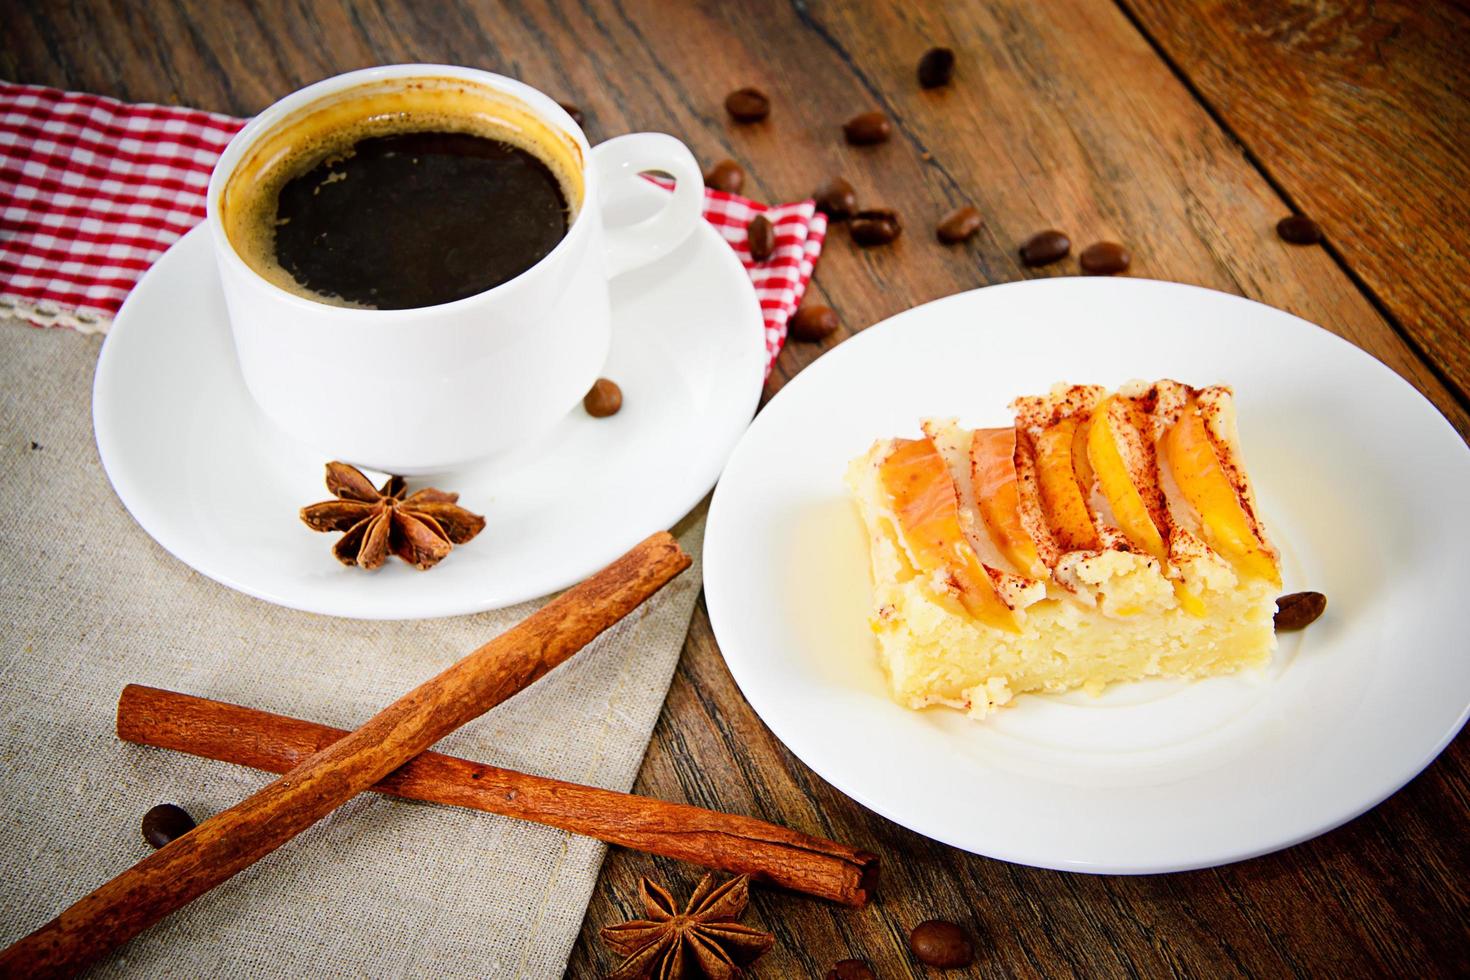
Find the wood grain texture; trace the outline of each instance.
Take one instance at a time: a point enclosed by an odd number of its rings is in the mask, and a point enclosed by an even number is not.
[[[139,11],[101,1],[19,7],[11,0],[0,72],[12,78],[246,114],[325,74],[386,61],[438,60],[506,71],[584,108],[592,140],[649,128],[679,134],[705,163],[732,156],[748,169],[747,194],[770,201],[800,198],[835,173],[849,178],[865,204],[899,209],[907,229],[895,246],[858,250],[834,227],[810,296],[840,313],[845,328],[819,344],[790,344],[779,360],[768,395],[842,338],[917,303],[989,283],[1077,272],[1074,258],[1042,271],[1022,269],[1014,251],[1028,234],[1052,225],[1069,231],[1077,248],[1106,237],[1130,246],[1134,275],[1196,283],[1260,299],[1330,328],[1378,356],[1422,390],[1465,435],[1470,417],[1325,250],[1285,246],[1272,231],[1288,204],[1110,0],[929,4],[580,0],[544,3],[268,2],[217,9],[180,0]],[[1373,812],[1305,846],[1222,869],[1148,878],[1095,878],[1017,867],[938,846],[873,815],[828,786],[778,744],[737,692],[699,609],[636,791],[757,817],[873,850],[886,859],[878,900],[860,913],[756,888],[749,920],[778,934],[778,947],[757,965],[760,977],[818,977],[844,956],[865,956],[884,977],[922,975],[903,947],[909,927],[935,915],[970,924],[981,943],[974,976],[1463,975],[1470,971],[1467,740],[1463,735],[1427,772]],[[567,975],[595,977],[613,962],[595,938],[599,927],[636,915],[637,876],[654,872],[683,897],[700,877],[694,868],[613,849]],[[959,63],[951,87],[923,92],[913,78],[918,57],[934,43],[955,48]],[[880,147],[846,146],[840,123],[873,107],[895,120],[895,138]],[[743,127],[724,115],[723,96],[744,84],[762,87],[774,101],[768,121]],[[978,208],[986,224],[966,245],[943,247],[933,240],[933,223],[963,203]],[[1363,88],[1363,114],[1378,113],[1372,88]]]
[[[1470,218],[1470,9],[1452,2],[1363,2],[1359,0],[1288,0],[1267,4],[1246,0],[1122,0],[1146,32],[1190,80],[1198,93],[1251,150],[1254,159],[1297,207],[1323,224],[1332,248],[1465,399],[1470,393],[1470,265],[1466,255]]]

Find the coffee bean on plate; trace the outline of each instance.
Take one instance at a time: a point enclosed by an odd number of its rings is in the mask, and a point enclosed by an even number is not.
[[[769,115],[770,103],[768,96],[758,88],[746,87],[732,92],[725,98],[724,106],[731,117],[740,122],[756,122],[764,119]]]
[[[1069,238],[1061,231],[1050,229],[1031,236],[1020,248],[1020,257],[1026,266],[1039,266],[1056,262],[1068,254],[1071,244]]]
[[[854,214],[850,222],[849,229],[852,240],[860,246],[871,246],[889,244],[900,236],[902,229],[901,223],[896,212],[890,209],[865,209]]]
[[[812,304],[802,306],[791,318],[788,324],[788,335],[799,341],[813,342],[822,340],[837,329],[840,321],[836,313],[828,306]]]
[[[558,104],[573,120],[578,126],[582,126],[584,122],[583,113],[577,105],[565,102],[559,102]]]
[[[1322,228],[1314,221],[1304,215],[1294,214],[1281,219],[1277,224],[1276,229],[1278,236],[1289,243],[1304,245],[1319,244],[1323,238]]]
[[[850,217],[857,209],[856,196],[852,185],[841,177],[834,177],[814,193],[817,210],[825,214],[833,221],[841,221]]]
[[[615,414],[621,409],[622,395],[619,386],[614,382],[605,378],[599,378],[584,397],[583,401],[584,407],[588,414],[596,418],[604,418]]]
[[[704,176],[705,185],[710,188],[734,194],[739,194],[743,187],[745,176],[743,169],[739,164],[732,160],[726,159],[715,164]]]
[[[945,47],[936,47],[927,51],[920,59],[917,71],[919,83],[924,89],[931,89],[947,85],[952,78],[955,62],[954,51]]]
[[[915,927],[910,936],[910,949],[921,962],[929,966],[944,969],[968,966],[973,961],[974,953],[973,943],[966,931],[954,923],[942,920],[928,920]]]
[[[891,134],[891,125],[885,114],[879,111],[870,111],[854,116],[843,125],[844,134],[848,142],[855,145],[871,145],[887,141]]]
[[[757,262],[763,262],[773,254],[776,246],[776,237],[773,225],[764,215],[757,215],[750,220],[747,226],[747,244],[752,258]]]
[[[936,234],[939,241],[948,244],[960,243],[967,240],[977,233],[982,224],[981,214],[973,207],[965,206],[954,211],[941,220],[936,229]]]
[[[142,820],[141,827],[143,837],[153,848],[161,848],[193,829],[196,825],[192,817],[182,808],[174,804],[165,803],[154,806],[146,812]]]
[[[1104,241],[1087,246],[1079,255],[1079,264],[1084,273],[1091,275],[1110,275],[1125,271],[1131,263],[1131,255],[1120,243]]]
[[[1277,610],[1274,617],[1275,630],[1279,632],[1300,630],[1309,625],[1321,616],[1325,610],[1327,602],[1325,594],[1307,591],[1281,596],[1277,601]]]
[[[864,960],[858,959],[845,959],[836,963],[826,975],[826,980],[876,980],[876,975]]]

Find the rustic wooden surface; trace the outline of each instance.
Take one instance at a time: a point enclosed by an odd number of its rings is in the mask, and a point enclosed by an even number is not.
[[[1369,3],[1358,0],[1320,0],[1262,3],[1246,0],[1123,0],[1141,25],[1227,127],[1237,135],[1287,199],[1326,227],[1329,248],[1381,303],[1386,316],[1425,352],[1463,399],[1470,396],[1470,285],[1464,258],[1470,214],[1470,9],[1461,3]]]
[[[1014,248],[1027,234],[1052,225],[1067,230],[1078,247],[1108,237],[1130,245],[1134,275],[1196,283],[1261,299],[1337,331],[1401,372],[1470,436],[1470,413],[1444,382],[1466,391],[1462,319],[1441,330],[1433,304],[1382,284],[1430,264],[1464,290],[1463,223],[1447,241],[1413,238],[1410,217],[1364,224],[1329,216],[1330,166],[1291,169],[1300,147],[1252,142],[1243,96],[1211,107],[1207,61],[1230,66],[1240,92],[1254,91],[1260,52],[1241,56],[1229,6],[1195,25],[1186,0],[1147,0],[1126,11],[1106,0],[997,1],[983,4],[675,3],[629,0],[526,4],[377,2],[128,5],[82,0],[65,6],[5,0],[0,76],[145,100],[175,101],[243,115],[322,75],[392,60],[446,61],[507,72],[584,107],[593,140],[644,128],[678,133],[706,163],[730,155],[748,168],[747,194],[770,201],[800,198],[834,172],[854,182],[864,202],[898,208],[908,229],[893,247],[860,251],[834,229],[811,296],[840,312],[846,329],[822,344],[788,346],[767,389],[769,394],[844,336],[919,302],[986,284],[1077,272],[1074,258],[1042,272],[1020,268]],[[1073,876],[1004,864],[934,844],[868,812],[827,785],[776,742],[734,688],[700,607],[636,791],[763,818],[873,849],[887,859],[877,904],[860,912],[758,890],[748,919],[777,933],[779,946],[757,965],[761,977],[821,976],[835,959],[863,956],[885,977],[925,975],[903,948],[908,929],[923,918],[948,917],[974,928],[982,953],[969,975],[1464,975],[1470,971],[1470,777],[1463,735],[1425,774],[1369,814],[1304,846],[1221,869],[1143,878]],[[567,973],[594,977],[612,964],[596,930],[631,914],[637,876],[653,872],[685,894],[698,871],[617,849],[610,853]],[[1348,109],[1386,133],[1437,125],[1389,98],[1403,54],[1357,76]],[[1401,217],[1444,206],[1465,183],[1444,190],[1413,163],[1390,158],[1374,171]],[[1327,220],[1333,249],[1289,247],[1274,237],[1274,222],[1295,203]],[[840,122],[871,107],[885,109],[897,124],[893,141],[854,149],[840,142]],[[914,82],[915,60],[932,43],[953,46],[961,59],[952,87],[925,93]],[[944,248],[931,239],[934,220],[963,202],[979,208],[987,224],[969,245]],[[754,84],[773,95],[772,118],[753,127],[731,124],[720,107],[724,94]],[[1301,145],[1332,143],[1332,134],[1306,130]],[[1282,112],[1287,98],[1273,90],[1262,98]],[[1463,92],[1441,105],[1464,115]]]

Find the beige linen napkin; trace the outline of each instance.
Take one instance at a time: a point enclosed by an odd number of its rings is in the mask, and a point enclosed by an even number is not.
[[[116,696],[129,681],[175,689],[348,728],[528,614],[537,604],[466,617],[399,623],[361,622],[295,612],[240,595],[192,571],[153,542],[123,510],[98,462],[90,422],[91,383],[100,337],[0,323],[0,751],[0,945],[7,945],[148,853],[138,823],[150,805],[175,801],[203,820],[266,784],[270,776],[230,765],[122,743],[114,735]],[[201,977],[553,977],[563,973],[605,850],[597,841],[497,816],[365,794],[248,870],[146,932],[92,971],[98,976]],[[696,565],[639,611],[541,682],[439,743],[438,750],[493,764],[619,790],[631,788],[676,663],[699,587],[703,516],[675,529]]]

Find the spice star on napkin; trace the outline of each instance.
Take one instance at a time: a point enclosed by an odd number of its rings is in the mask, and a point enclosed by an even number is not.
[[[246,120],[196,109],[124,102],[101,96],[0,81],[0,212],[5,220],[0,240],[0,316],[16,316],[39,326],[67,326],[86,332],[105,332],[132,287],[169,246],[204,218],[208,177],[220,153]],[[828,222],[809,199],[770,207],[733,194],[705,189],[704,217],[736,251],[753,282],[762,311],[769,370],[785,341],[787,321],[800,302],[822,248]],[[775,227],[775,251],[766,261],[753,262],[746,244],[746,225],[760,213]]]

